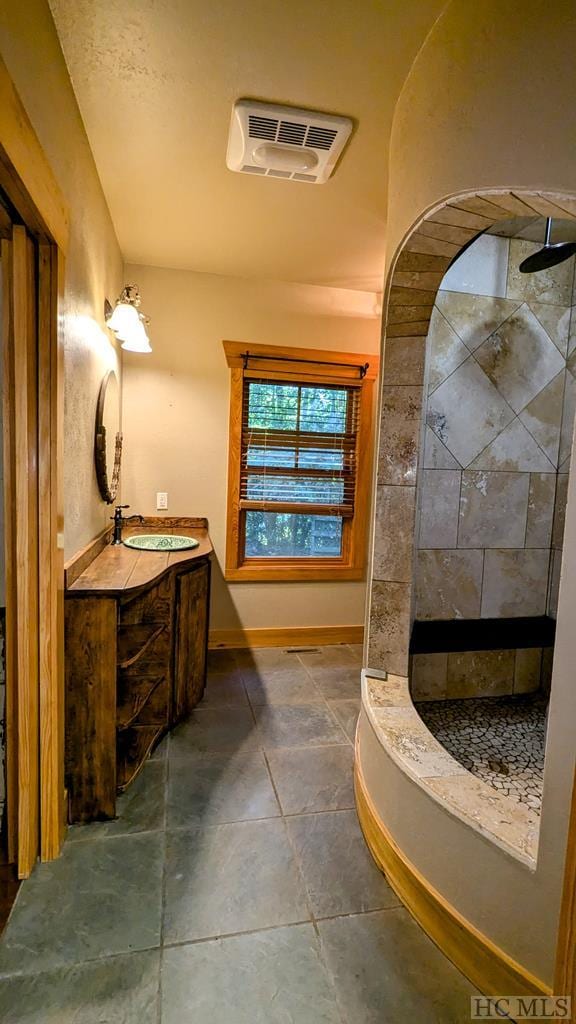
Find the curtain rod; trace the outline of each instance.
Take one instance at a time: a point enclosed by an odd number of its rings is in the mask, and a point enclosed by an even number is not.
[[[283,361],[293,363],[306,363],[324,366],[338,366],[350,368],[359,370],[360,380],[365,377],[370,364],[368,362],[358,365],[341,362],[337,362],[321,360],[312,360],[304,358],[286,357],[281,357],[273,355],[264,355],[252,354],[247,351],[241,354],[243,361],[243,369],[247,370],[249,359],[262,360],[268,360],[276,362]]]

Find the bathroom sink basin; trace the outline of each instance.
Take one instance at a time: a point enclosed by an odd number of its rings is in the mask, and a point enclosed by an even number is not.
[[[191,537],[176,535],[146,534],[136,534],[122,541],[126,546],[140,550],[166,552],[167,551],[177,551],[194,548],[199,545],[199,541]]]

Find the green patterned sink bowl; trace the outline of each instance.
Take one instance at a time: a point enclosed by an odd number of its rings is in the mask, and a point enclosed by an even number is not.
[[[128,547],[140,550],[164,552],[169,551],[178,551],[195,548],[199,545],[199,541],[193,538],[179,535],[143,534],[137,534],[126,539],[122,542]]]

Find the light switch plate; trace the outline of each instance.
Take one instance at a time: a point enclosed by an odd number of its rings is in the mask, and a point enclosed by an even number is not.
[[[168,492],[157,492],[156,501],[156,510],[168,510]]]

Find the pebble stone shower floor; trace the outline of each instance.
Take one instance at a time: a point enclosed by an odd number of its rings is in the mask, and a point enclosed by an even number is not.
[[[505,795],[529,807],[537,813],[541,811],[548,698],[539,694],[527,695],[418,702],[416,706],[421,718],[437,739],[462,766]]]
[[[0,1021],[7,1024],[397,1024],[464,1024],[470,1020],[470,995],[478,994],[413,921],[370,858],[356,819],[352,781],[354,727],[359,707],[361,650],[340,645],[299,653],[271,650],[211,654],[207,694],[195,712],[162,743],[120,802],[117,820],[69,829],[61,859],[37,866],[31,878],[22,884],[0,944]]]

